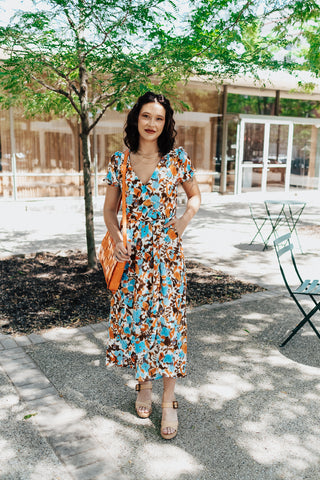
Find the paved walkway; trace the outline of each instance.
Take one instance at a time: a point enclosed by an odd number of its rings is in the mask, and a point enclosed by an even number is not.
[[[277,346],[284,333],[298,321],[299,313],[283,291],[273,249],[261,252],[261,245],[252,248],[247,244],[254,232],[248,213],[246,197],[210,197],[184,236],[185,254],[248,281],[254,280],[268,288],[265,292],[242,296],[240,300],[193,309],[188,314],[189,336],[189,372],[187,378],[178,382],[177,390],[180,426],[177,438],[169,443],[159,437],[161,415],[161,383],[155,382],[153,392],[154,408],[150,420],[138,419],[134,412],[135,384],[132,374],[124,369],[106,369],[104,365],[105,322],[76,329],[53,329],[40,335],[16,336],[0,335],[0,480],[110,480],[232,480],[319,480],[320,454],[320,346],[319,341],[307,326],[281,351]],[[9,253],[26,253],[38,250],[64,251],[73,248],[83,248],[82,206],[78,201],[55,200],[19,203],[0,202],[1,242],[2,257]],[[308,228],[320,224],[320,206],[313,198],[308,204],[301,226],[300,239],[305,253],[296,255],[305,270],[314,270],[320,259],[318,229]],[[97,199],[96,236],[104,233],[100,211],[103,199]]]

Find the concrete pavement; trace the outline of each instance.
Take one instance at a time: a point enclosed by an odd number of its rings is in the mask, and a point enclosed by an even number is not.
[[[198,260],[248,281],[254,281],[267,287],[267,291],[243,296],[240,300],[195,308],[188,312],[189,341],[188,346],[189,369],[187,378],[178,382],[177,395],[179,402],[179,432],[176,439],[168,443],[159,436],[161,416],[161,383],[155,381],[153,391],[154,408],[150,420],[139,419],[134,412],[135,384],[131,371],[123,369],[104,367],[105,322],[75,329],[56,329],[23,337],[0,335],[0,480],[89,480],[93,479],[142,480],[281,480],[319,480],[320,454],[320,342],[307,326],[283,349],[278,348],[279,339],[301,318],[298,310],[284,292],[273,249],[262,252],[261,245],[248,246],[254,231],[247,205],[248,201],[260,201],[262,196],[220,197],[212,195],[208,197],[183,238],[186,257]],[[24,253],[42,250],[60,251],[85,248],[82,203],[77,199],[57,199],[31,202],[0,202],[1,242],[1,257],[11,253]],[[296,255],[302,270],[314,273],[320,259],[319,244],[320,207],[316,198],[310,195],[304,216],[301,220],[299,234],[304,253]],[[96,230],[97,244],[104,231],[101,213],[102,198],[96,201]]]

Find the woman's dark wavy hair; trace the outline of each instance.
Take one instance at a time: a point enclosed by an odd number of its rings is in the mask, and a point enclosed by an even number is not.
[[[158,139],[158,145],[160,153],[164,155],[171,151],[174,145],[177,133],[175,129],[175,122],[173,118],[174,113],[169,101],[166,97],[161,94],[156,94],[150,91],[149,91],[138,98],[136,103],[128,114],[124,132],[125,132],[124,143],[132,152],[136,153],[138,149],[139,145],[138,119],[142,106],[148,103],[159,103],[164,107],[166,112],[164,129]]]

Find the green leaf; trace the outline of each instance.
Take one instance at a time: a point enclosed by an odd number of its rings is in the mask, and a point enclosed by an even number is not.
[[[30,419],[32,417],[37,415],[37,413],[30,413],[32,414],[28,414],[24,416],[24,420]]]

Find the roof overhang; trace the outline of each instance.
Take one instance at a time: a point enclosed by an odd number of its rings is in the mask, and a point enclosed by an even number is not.
[[[298,71],[291,73],[287,71],[258,71],[255,77],[251,74],[241,75],[231,78],[224,78],[206,82],[203,78],[191,78],[188,83],[192,85],[205,83],[207,88],[212,88],[213,84],[218,89],[226,86],[229,93],[270,97],[275,97],[278,90],[281,98],[288,98],[306,100],[320,101],[320,79],[309,72],[303,71]]]

